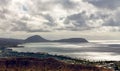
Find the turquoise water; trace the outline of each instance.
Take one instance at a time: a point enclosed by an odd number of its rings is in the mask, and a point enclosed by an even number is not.
[[[83,58],[91,60],[97,60],[95,61],[100,60],[106,60],[108,61],[113,60],[117,61],[120,60],[120,47],[118,43],[116,47],[115,45],[113,46],[108,46],[111,44],[105,44],[101,43],[103,44],[89,43],[83,43],[77,44],[73,43],[75,44],[67,43],[29,43],[21,45],[25,47],[23,48],[11,48],[15,51],[22,52],[44,52],[52,54],[62,55],[69,56],[75,58]]]

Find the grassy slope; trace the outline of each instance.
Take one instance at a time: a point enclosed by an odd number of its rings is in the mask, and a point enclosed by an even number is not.
[[[13,52],[6,52],[8,53],[4,52],[6,53],[3,52],[0,56],[1,57],[0,62],[0,71],[6,71],[4,70],[11,71],[110,71],[110,70],[102,68],[96,67],[95,66],[96,64],[85,60],[81,60],[68,57],[64,56],[53,55],[45,53],[31,53],[25,52],[27,53],[21,52],[17,52],[11,51]]]
[[[55,59],[51,58],[42,59],[34,58],[1,58],[0,61],[0,71],[110,71],[112,70],[97,67],[91,66],[87,66],[79,64],[71,64],[65,63]]]

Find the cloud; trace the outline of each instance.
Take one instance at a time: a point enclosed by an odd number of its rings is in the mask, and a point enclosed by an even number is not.
[[[101,8],[114,9],[119,8],[120,6],[120,0],[84,0],[86,1],[90,3],[91,3],[97,7]]]
[[[72,30],[76,30],[74,29],[79,30],[86,30],[88,27],[89,29],[89,27],[86,22],[87,19],[88,21],[88,18],[85,14],[85,12],[81,12],[83,13],[74,14],[66,17],[65,22],[64,20],[64,24],[68,25],[71,24],[72,24],[71,27],[65,27],[70,29]]]
[[[53,17],[48,14],[44,15],[41,15],[48,21],[43,23],[46,24],[50,26],[51,26],[51,27],[56,25],[56,23]]]
[[[0,0],[0,5],[2,6],[6,6],[8,4],[10,4],[8,3],[12,0]]]
[[[56,3],[61,4],[62,7],[66,9],[72,9],[76,7],[77,6],[77,2],[76,4],[73,0],[57,0]]]
[[[87,31],[85,30],[93,31],[97,29],[99,29],[96,31],[106,31],[106,30],[110,32],[113,31],[120,31],[119,29],[120,27],[119,19],[120,17],[118,15],[120,14],[119,1],[117,0],[84,0],[86,1],[80,0],[40,0],[0,0],[0,30],[3,31],[14,32],[19,31],[32,33],[35,32],[39,32],[64,31],[62,30],[71,31]]]

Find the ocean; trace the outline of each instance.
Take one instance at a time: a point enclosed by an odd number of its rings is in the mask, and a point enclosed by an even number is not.
[[[91,41],[90,43],[59,43],[55,42],[57,43],[53,42],[55,43],[50,42],[44,43],[29,43],[23,44],[21,45],[25,47],[23,48],[13,48],[12,47],[13,51],[24,52],[42,52],[51,54],[56,55],[62,55],[72,57],[72,58],[85,59],[93,61],[110,61],[112,60],[116,61],[120,61],[120,42],[118,41],[110,41],[98,42],[94,41],[96,42]]]

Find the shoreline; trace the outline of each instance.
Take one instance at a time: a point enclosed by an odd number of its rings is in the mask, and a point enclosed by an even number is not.
[[[39,59],[37,58],[5,58],[1,59],[0,57],[0,70],[4,71],[8,70],[6,71],[17,71],[15,70],[20,71],[85,71],[83,70],[88,71],[111,71],[113,70],[109,69],[101,67],[87,65],[77,64],[69,64],[52,58]]]
[[[41,59],[45,60],[44,59],[52,58],[59,61],[63,62],[67,64],[79,65],[92,66],[97,67],[104,68],[112,70],[114,70],[114,66],[116,66],[116,68],[120,69],[120,61],[96,61],[98,62],[94,61],[95,62],[84,59],[80,59],[72,58],[67,56],[57,55],[52,55],[48,53],[40,53],[42,52],[37,53],[25,52],[18,52],[12,51],[10,52],[4,52],[0,55],[0,59],[10,59],[14,58],[12,59],[17,58],[24,58],[22,59],[26,58],[29,59],[30,58]]]

